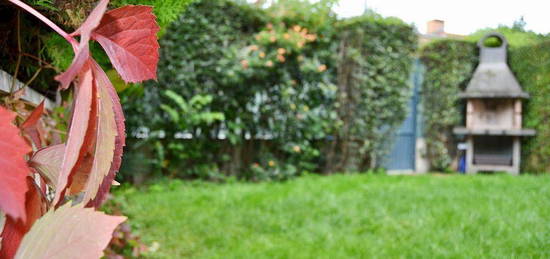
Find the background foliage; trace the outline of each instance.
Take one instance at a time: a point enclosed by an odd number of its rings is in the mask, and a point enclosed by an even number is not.
[[[453,40],[440,40],[427,45],[420,51],[420,58],[426,69],[421,94],[423,109],[423,120],[424,134],[427,146],[427,151],[426,155],[430,162],[432,169],[439,170],[446,170],[450,167],[454,154],[455,139],[452,132],[452,128],[460,124],[462,116],[462,111],[458,97],[459,92],[464,89],[471,77],[478,61],[477,50],[477,46],[472,42]]]
[[[531,98],[523,106],[523,126],[527,128],[534,128],[537,132],[535,137],[524,139],[522,151],[523,163],[523,171],[539,173],[550,172],[550,125],[548,121],[550,114],[550,41],[546,41],[539,44],[514,49],[511,53],[509,57],[511,68],[517,77],[524,90],[530,94]]]
[[[134,147],[153,160],[126,158],[130,160],[148,164],[166,174],[177,176],[215,178],[233,176],[255,180],[282,180],[305,171],[336,170],[354,171],[378,165],[373,163],[363,166],[365,158],[378,155],[383,151],[383,135],[393,131],[397,123],[405,117],[405,105],[411,89],[407,83],[416,43],[416,35],[411,27],[396,19],[385,19],[372,14],[350,21],[338,21],[331,11],[333,1],[321,1],[316,3],[294,0],[279,1],[265,10],[257,6],[231,1],[202,0],[192,4],[168,30],[161,40],[162,49],[158,83],[141,89],[128,89],[125,94],[129,125],[141,139],[134,142]],[[179,112],[179,120],[175,112],[160,104],[175,104],[163,94],[168,89],[185,104],[198,97],[210,99],[198,111],[206,116],[216,114],[216,119],[194,124],[173,122],[185,120],[190,114]],[[344,76],[359,78],[345,85],[357,89],[360,111],[352,118],[340,111],[339,105],[348,101],[337,96],[343,86],[339,74],[353,72]],[[342,151],[360,163],[352,165],[338,163],[339,168],[327,162]],[[343,134],[354,139],[368,139],[357,145],[332,145]],[[351,43],[341,44],[344,40],[351,41],[351,35],[359,31],[361,36]],[[134,172],[145,166],[128,164],[128,171]],[[353,132],[340,131],[344,125],[353,125]],[[349,70],[338,69],[344,64]],[[368,53],[370,60],[360,55]]]
[[[329,144],[328,163],[326,170],[330,172],[345,171],[356,171],[375,168],[381,165],[381,158],[387,152],[388,141],[405,117],[407,112],[406,105],[412,92],[409,78],[413,61],[413,57],[417,44],[417,36],[412,27],[395,18],[383,18],[378,15],[370,13],[358,18],[342,21],[337,28],[338,56],[336,60],[338,92],[336,105],[339,119],[338,123],[342,126],[336,134],[336,140]]]

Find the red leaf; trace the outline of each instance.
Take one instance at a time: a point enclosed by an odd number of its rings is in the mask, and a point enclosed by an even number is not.
[[[25,222],[19,220],[15,220],[11,217],[7,217],[5,226],[2,232],[2,243],[0,253],[0,258],[13,258],[23,237],[31,228],[35,221],[43,215],[46,211],[46,201],[39,187],[35,183],[32,177],[27,177],[26,182],[28,189],[26,196],[26,204],[25,204],[27,216],[27,221]]]
[[[122,160],[123,148],[125,145],[125,132],[124,117],[121,104],[115,89],[105,73],[95,61],[91,65],[94,72],[96,82],[98,87],[105,89],[108,93],[112,102],[115,118],[117,134],[116,134],[114,154],[113,161],[109,170],[107,177],[105,177],[96,196],[87,206],[99,207],[105,200],[116,175],[120,167]]]
[[[36,222],[31,229],[24,237],[20,245],[15,258],[68,258],[95,259],[101,257],[105,248],[111,239],[113,230],[127,218],[116,216],[109,216],[89,208],[84,208],[79,205],[73,207],[68,203],[53,211],[52,209]]]
[[[79,82],[77,87],[77,91],[74,103],[73,117],[72,117],[64,156],[56,187],[54,202],[57,205],[61,198],[64,196],[66,187],[70,185],[70,178],[77,162],[83,155],[83,144],[85,141],[86,133],[88,128],[92,103],[92,87],[93,77],[91,69],[87,68],[79,77]]]
[[[44,101],[42,101],[34,110],[29,116],[23,123],[20,127],[23,131],[31,140],[34,144],[38,148],[42,147],[42,141],[41,134],[37,127],[37,124],[39,120],[44,112]]]
[[[113,103],[106,88],[102,83],[97,81],[99,71],[103,72],[100,67],[99,70],[94,66],[92,70],[94,75],[94,86],[97,87],[97,113],[98,117],[97,126],[97,130],[94,132],[96,141],[95,146],[95,150],[93,156],[93,163],[88,175],[86,183],[84,187],[84,197],[82,202],[85,204],[96,197],[99,188],[104,179],[108,174],[113,160],[115,147],[115,140],[117,133],[115,118],[113,107]]]
[[[107,12],[102,19],[100,24],[92,34],[92,38],[98,41],[106,51],[114,67],[119,73],[124,81],[129,82],[139,82],[150,79],[156,79],[156,72],[159,55],[158,51],[159,47],[156,34],[159,28],[154,15],[150,6],[131,6],[126,6]]]
[[[44,112],[44,101],[42,101],[33,111],[25,121],[21,124],[20,128],[23,129],[34,127],[35,127],[37,123],[41,117]]]
[[[65,151],[65,144],[60,144],[56,145],[50,146],[39,150],[34,154],[29,162],[29,165],[37,170],[44,180],[55,189],[57,184],[60,171]]]
[[[16,115],[0,106],[0,209],[8,215],[16,219],[26,220],[25,209],[25,192],[28,190],[25,182],[25,177],[29,174],[30,170],[27,165],[24,156],[31,151],[31,148],[19,134],[19,130],[12,122]]]
[[[92,94],[91,109],[88,123],[88,127],[86,131],[81,151],[80,150],[81,155],[69,177],[68,193],[71,195],[76,194],[82,191],[88,180],[94,161],[94,152],[97,140],[96,136],[98,120],[98,105],[97,88],[92,70]],[[91,64],[91,58],[89,62]]]
[[[101,0],[100,2],[94,9],[83,23],[71,36],[80,35],[80,41],[78,46],[75,51],[76,53],[71,65],[65,72],[55,77],[55,79],[61,83],[61,88],[66,89],[81,70],[90,57],[89,48],[89,42],[91,35],[92,31],[99,25],[104,13],[105,13],[109,0]]]

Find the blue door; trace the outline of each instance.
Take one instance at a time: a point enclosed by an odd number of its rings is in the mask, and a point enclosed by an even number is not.
[[[411,77],[411,81],[413,88],[412,98],[409,100],[408,115],[400,127],[397,133],[390,152],[388,156],[385,159],[385,168],[388,170],[415,170],[415,165],[417,130],[418,113],[419,93],[422,81],[422,67],[420,61],[416,60],[414,63]]]

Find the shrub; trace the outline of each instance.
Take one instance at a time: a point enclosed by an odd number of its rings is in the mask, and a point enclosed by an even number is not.
[[[550,40],[539,44],[514,49],[510,54],[509,58],[510,66],[524,90],[530,94],[531,98],[523,106],[523,126],[527,128],[532,128],[537,130],[537,136],[523,139],[522,158],[522,170],[528,172],[535,172],[539,173],[550,172],[550,131],[550,126],[548,122],[548,118],[550,114],[549,100],[550,96]]]
[[[462,116],[458,96],[459,92],[464,89],[471,77],[475,68],[477,61],[477,48],[475,43],[465,41],[453,40],[440,40],[427,45],[420,51],[420,57],[426,69],[421,93],[423,112],[424,134],[427,145],[427,153],[426,155],[433,170],[447,170],[450,166],[455,150],[455,138],[452,132],[452,128],[458,125],[461,121]]]
[[[404,119],[407,112],[406,105],[412,92],[409,80],[413,61],[413,57],[417,44],[417,37],[412,27],[395,18],[382,18],[375,14],[368,14],[361,17],[346,20],[337,26],[338,55],[336,63],[338,92],[336,104],[340,128],[336,134],[336,138],[329,148],[327,170],[331,172],[365,170],[381,166],[381,158],[388,149],[388,137],[395,133],[396,128]]]
[[[356,169],[374,167],[385,149],[383,136],[391,133],[406,114],[406,103],[411,91],[408,82],[413,53],[416,47],[416,35],[411,27],[396,19],[385,19],[371,15],[338,24],[334,14],[330,11],[331,1],[323,1],[314,4],[297,0],[281,1],[264,10],[254,6],[227,1],[202,0],[193,3],[171,27],[161,40],[162,49],[158,85],[138,91],[128,88],[124,98],[129,116],[128,121],[132,128],[148,131],[149,138],[135,142],[157,156],[150,162],[170,175],[189,177],[219,177],[223,175],[233,175],[254,180],[269,179],[283,180],[306,171],[320,171],[326,165],[333,170],[356,170],[349,166],[334,167],[326,163],[341,153],[359,160]],[[198,97],[211,96],[211,101],[202,108],[205,113],[223,113],[223,119],[195,125],[173,123],[190,115],[179,112],[180,119],[176,119],[177,114],[166,109],[161,105],[174,102],[161,93],[167,89],[174,92],[186,103]],[[344,84],[336,75],[352,76],[348,70],[337,70],[339,66],[352,67],[360,79],[348,83],[361,93],[353,98],[361,99],[352,120],[336,105],[349,103],[346,99],[337,100],[339,90],[343,92]],[[361,140],[358,146],[341,145],[325,153],[327,143],[332,144],[335,135],[343,139]],[[348,45],[342,57],[337,56],[339,46],[345,40]],[[173,137],[183,133],[191,139],[183,140]],[[358,30],[360,37],[355,42],[350,39]],[[349,131],[340,131],[344,124],[354,129]],[[149,120],[141,120],[144,113]],[[269,166],[271,160],[278,166]],[[210,175],[204,171],[216,171]],[[162,139],[152,138],[161,135]]]
[[[320,45],[314,29],[280,23],[267,23],[271,18],[261,9],[248,5],[225,1],[202,0],[192,4],[170,28],[170,32],[163,37],[158,87],[150,87],[135,95],[128,92],[128,113],[149,114],[150,121],[143,121],[136,117],[128,119],[133,128],[148,128],[152,133],[161,130],[166,133],[163,140],[148,139],[144,141],[159,143],[156,155],[164,159],[155,159],[156,168],[165,168],[172,174],[197,177],[197,172],[218,168],[226,174],[238,174],[249,169],[251,164],[263,160],[262,156],[272,156],[281,161],[299,161],[298,170],[314,170],[317,166],[313,161],[319,154],[311,141],[325,137],[326,128],[332,127],[329,117],[335,118],[329,107],[336,88],[331,84],[330,67],[325,63],[331,55],[329,48],[316,52],[311,50]],[[186,118],[189,113],[174,113],[161,105],[171,101],[161,93],[165,88],[182,97],[181,101],[185,102],[202,97],[211,98],[203,108],[205,113],[218,112],[223,118],[207,123],[191,125],[175,124],[176,117]],[[132,104],[134,98],[142,98],[152,105]],[[190,140],[178,140],[173,137],[183,132]]]

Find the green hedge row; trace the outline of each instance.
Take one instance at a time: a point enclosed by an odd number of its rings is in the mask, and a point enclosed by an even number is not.
[[[463,90],[470,79],[477,63],[477,47],[475,43],[471,42],[455,40],[440,40],[429,44],[423,47],[420,53],[420,58],[426,69],[425,71],[421,95],[423,109],[423,125],[427,148],[426,157],[429,159],[432,170],[436,170],[445,171],[450,167],[455,153],[455,139],[452,132],[453,127],[459,125],[462,117],[458,95],[461,90]]]
[[[342,21],[337,27],[338,56],[336,62],[338,91],[336,104],[339,118],[343,126],[338,129],[336,142],[332,144],[328,154],[326,170],[335,172],[342,171],[358,171],[375,168],[381,166],[383,157],[388,150],[390,136],[394,134],[397,126],[404,120],[407,112],[406,106],[412,92],[409,82],[410,74],[417,45],[417,36],[413,29],[402,21],[394,18],[383,18],[374,14]]]
[[[550,172],[550,41],[546,41],[535,45],[517,48],[511,51],[509,59],[510,65],[518,80],[525,90],[531,95],[531,99],[526,102],[523,107],[523,127],[537,129],[537,136],[524,140],[522,152],[523,162],[522,167],[525,172],[540,173]]]
[[[140,89],[132,88],[123,94],[129,128],[134,133],[145,128],[149,130],[149,138],[135,142],[132,148],[147,148],[144,152],[155,157],[149,162],[162,172],[187,177],[214,177],[230,175],[254,180],[287,178],[305,171],[352,171],[379,166],[376,160],[385,148],[384,136],[391,135],[398,123],[405,117],[407,100],[411,89],[408,80],[416,44],[416,37],[413,28],[396,19],[385,19],[372,14],[359,18],[339,22],[331,11],[330,1],[322,1],[313,4],[298,0],[280,1],[267,10],[229,0],[202,0],[191,3],[180,18],[170,26],[161,40],[161,59],[158,72],[159,80]],[[354,104],[354,112],[345,111],[345,107]],[[175,139],[177,135],[192,139]]]

